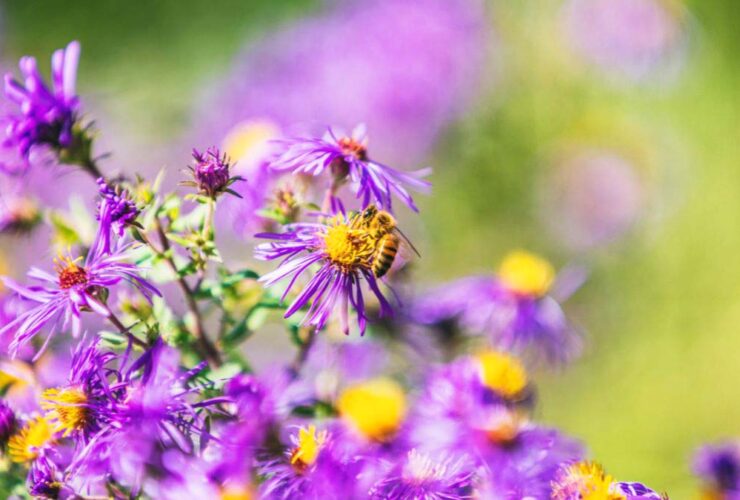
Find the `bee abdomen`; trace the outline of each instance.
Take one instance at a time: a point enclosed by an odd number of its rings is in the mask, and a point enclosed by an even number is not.
[[[387,234],[382,236],[378,244],[373,263],[373,272],[375,276],[379,278],[385,275],[391,267],[398,252],[399,241],[398,237],[393,234]]]

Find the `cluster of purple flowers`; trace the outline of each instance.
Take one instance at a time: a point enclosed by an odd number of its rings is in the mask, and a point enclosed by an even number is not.
[[[260,233],[254,256],[275,268],[263,273],[230,269],[216,248],[213,221],[222,196],[242,177],[233,175],[233,162],[217,148],[193,151],[192,179],[180,183],[198,191],[187,196],[162,191],[161,182],[103,177],[91,155],[89,138],[81,127],[74,84],[79,45],[73,44],[53,57],[53,92],[42,82],[33,59],[22,59],[25,87],[9,79],[5,96],[21,106],[21,115],[10,114],[7,144],[26,160],[34,146],[50,146],[59,163],[74,163],[95,177],[98,185],[96,230],[88,241],[72,230],[78,258],[59,256],[54,274],[33,267],[28,276],[42,284],[25,286],[8,277],[2,280],[20,306],[3,315],[0,336],[12,337],[0,367],[0,462],[16,478],[24,477],[27,494],[42,498],[176,498],[439,499],[667,499],[643,484],[617,481],[590,460],[579,441],[535,421],[535,390],[527,367],[541,360],[561,365],[580,354],[581,338],[560,305],[581,285],[584,272],[568,268],[557,276],[551,263],[526,251],[509,253],[495,275],[467,277],[424,292],[404,285],[413,245],[399,228],[401,215],[394,211],[394,198],[418,213],[411,191],[428,191],[427,168],[407,174],[375,159],[363,127],[348,135],[329,129],[325,136],[278,141],[268,168],[300,180],[310,176],[317,198],[302,200],[283,192],[273,232]],[[295,360],[270,370],[254,371],[240,345],[270,318],[270,310],[280,310],[297,349]],[[708,449],[696,465],[712,491],[733,491],[737,486],[737,449]],[[51,377],[40,377],[45,362],[67,349],[73,353]],[[429,346],[444,352],[445,364],[424,359]],[[401,366],[380,366],[398,351],[409,354]],[[178,303],[160,284],[175,283],[185,299]],[[24,398],[10,397],[13,390],[28,395]]]

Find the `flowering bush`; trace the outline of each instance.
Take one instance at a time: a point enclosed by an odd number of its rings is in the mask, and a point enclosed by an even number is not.
[[[222,256],[216,241],[216,224],[224,198],[241,199],[237,186],[251,181],[234,175],[230,158],[215,147],[193,151],[193,161],[179,191],[166,191],[164,177],[109,176],[94,153],[95,130],[85,119],[74,86],[80,48],[75,41],[52,57],[52,87],[43,82],[34,59],[21,59],[22,82],[6,77],[5,96],[9,104],[3,146],[8,149],[5,176],[21,175],[50,161],[85,171],[97,185],[97,211],[90,238],[56,211],[14,210],[0,229],[32,231],[43,221],[71,248],[54,263],[29,270],[29,285],[5,278],[1,335],[8,355],[0,367],[0,444],[3,454],[1,488],[16,497],[67,498],[380,498],[603,499],[668,498],[639,483],[617,481],[587,457],[582,443],[534,419],[535,389],[528,370],[533,364],[561,366],[580,354],[581,334],[568,320],[560,304],[579,287],[582,275],[572,269],[559,273],[545,260],[524,250],[510,253],[495,275],[467,277],[424,291],[411,285],[408,270],[419,252],[401,230],[415,219],[397,219],[396,201],[417,212],[414,195],[429,189],[428,169],[405,174],[376,158],[363,127],[348,135],[330,128],[324,137],[278,140],[267,166],[275,176],[299,181],[305,186],[300,195],[288,187],[261,194],[259,212],[269,229],[254,236],[260,240],[251,250],[245,242],[241,253],[255,256],[253,267],[242,267]],[[278,366],[257,371],[250,363],[249,338],[280,323],[296,348]],[[696,465],[714,489],[736,489],[736,449],[706,450]],[[38,376],[47,361],[65,351],[73,352],[65,367],[43,380]]]

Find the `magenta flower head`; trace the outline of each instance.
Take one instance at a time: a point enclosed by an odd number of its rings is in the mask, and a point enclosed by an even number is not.
[[[495,345],[500,349],[529,354],[536,360],[543,359],[551,363],[561,363],[571,360],[579,354],[581,349],[581,339],[575,329],[568,321],[559,303],[555,298],[564,299],[580,286],[584,278],[580,270],[564,273],[557,280],[552,266],[542,258],[524,251],[514,251],[505,258],[495,276],[470,276],[441,286],[422,296],[409,306],[408,313],[412,320],[420,324],[437,325],[456,324],[471,334],[487,334]]]
[[[10,437],[14,433],[16,426],[16,419],[13,411],[4,401],[0,400],[0,448],[3,448],[7,443]]]
[[[740,443],[733,441],[711,445],[707,445],[699,449],[694,457],[693,468],[696,475],[702,480],[708,498],[726,498],[731,499],[740,498]]]
[[[302,323],[320,329],[324,327],[334,310],[338,309],[342,330],[349,333],[348,311],[350,306],[355,310],[360,333],[364,334],[367,320],[362,288],[363,281],[378,300],[380,305],[380,315],[391,315],[392,308],[379,289],[378,280],[373,269],[373,261],[378,246],[379,232],[365,225],[363,221],[363,213],[336,215],[325,223],[298,223],[286,225],[287,233],[263,233],[256,236],[276,241],[258,245],[255,252],[256,257],[263,260],[283,259],[278,268],[260,278],[268,287],[287,277],[292,277],[282,297],[284,299],[291,290],[299,276],[315,265],[318,269],[285,313],[285,317],[290,317],[304,307],[309,307]]]
[[[199,188],[200,193],[213,199],[215,199],[223,193],[228,193],[241,198],[237,192],[230,189],[231,184],[244,179],[238,176],[230,176],[231,162],[225,153],[221,153],[217,147],[209,147],[204,154],[193,148],[192,154],[196,165],[188,167],[192,174],[193,181],[184,181],[180,184]]]
[[[383,479],[373,486],[369,493],[370,498],[379,499],[399,498],[419,500],[432,499],[472,498],[474,473],[475,469],[468,459],[463,457],[455,458],[446,457],[442,455],[428,455],[413,449],[395,465]]]
[[[80,44],[74,40],[64,49],[57,50],[52,57],[52,87],[47,86],[39,71],[36,59],[28,56],[21,58],[19,65],[23,78],[22,84],[10,74],[5,76],[4,97],[18,106],[17,112],[3,117],[6,123],[3,147],[15,149],[21,160],[21,165],[3,165],[6,172],[18,172],[24,170],[29,164],[29,158],[33,149],[40,146],[49,147],[62,156],[62,152],[72,153],[73,149],[83,146],[87,147],[89,152],[89,144],[74,144],[80,140],[74,129],[78,124],[79,99],[75,92],[76,74],[80,51]]]
[[[642,499],[647,500],[667,500],[667,496],[656,492],[641,483],[633,482],[618,482],[597,463],[589,461],[582,461],[576,462],[570,461],[562,464],[551,484],[551,499],[556,500],[579,500],[585,498],[594,498],[634,500]]]
[[[14,357],[20,347],[47,325],[51,324],[48,336],[43,346],[36,356],[40,356],[59,328],[65,329],[71,324],[73,336],[78,336],[81,328],[81,313],[85,311],[93,311],[107,318],[111,314],[105,304],[108,289],[123,282],[129,282],[149,300],[153,294],[159,295],[159,291],[140,275],[142,271],[134,264],[124,262],[130,256],[130,245],[120,242],[116,248],[109,251],[105,247],[109,237],[105,225],[101,224],[97,235],[82,265],[79,260],[61,256],[56,260],[55,275],[33,267],[27,276],[44,284],[40,285],[24,286],[7,277],[1,278],[6,286],[22,298],[37,303],[34,307],[28,308],[15,319],[0,329],[0,336],[10,331],[15,333],[14,339],[9,348]]]
[[[125,228],[130,225],[137,225],[136,220],[140,212],[130,193],[126,190],[117,185],[113,187],[106,183],[105,179],[99,178],[97,182],[101,199],[98,208],[98,219],[103,224],[113,226],[116,230],[119,237],[123,235]]]
[[[303,174],[318,176],[328,172],[333,177],[332,206],[336,207],[338,202],[335,197],[336,187],[347,180],[351,182],[354,191],[364,207],[373,203],[386,210],[392,210],[392,195],[397,196],[414,211],[419,211],[407,189],[426,190],[431,186],[430,182],[421,179],[431,173],[429,168],[410,173],[405,173],[373,160],[368,156],[367,137],[364,126],[360,125],[349,135],[340,134],[329,128],[323,138],[319,139],[312,138],[281,141],[285,148],[271,164],[272,168],[279,171],[289,171],[295,174]]]
[[[52,500],[77,498],[73,491],[69,486],[65,484],[64,476],[57,466],[49,457],[41,456],[32,465],[28,473],[26,484],[29,492],[34,498],[47,499]]]

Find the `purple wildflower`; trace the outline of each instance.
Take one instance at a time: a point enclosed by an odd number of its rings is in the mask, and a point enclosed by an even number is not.
[[[5,117],[7,122],[3,147],[16,149],[23,163],[23,167],[8,165],[2,167],[9,172],[17,172],[27,167],[32,150],[37,147],[44,146],[60,151],[71,148],[75,140],[75,129],[78,119],[79,99],[75,92],[76,74],[80,51],[80,44],[74,40],[64,49],[57,50],[52,57],[52,89],[46,85],[38,69],[36,58],[27,56],[20,59],[19,66],[24,79],[23,83],[16,81],[11,73],[5,76],[4,96],[19,107],[19,112]]]
[[[37,202],[32,198],[24,195],[8,194],[0,201],[0,233],[11,233],[20,234],[30,232],[41,220],[41,214]]]
[[[699,449],[694,458],[694,472],[700,477],[711,496],[730,499],[740,498],[740,443],[732,441],[711,445],[707,445]]]
[[[362,468],[361,461],[353,457],[347,458],[334,447],[332,435],[326,430],[319,431],[312,425],[306,428],[302,427],[291,437],[292,445],[286,452],[283,458],[265,461],[259,467],[259,472],[267,478],[260,489],[261,497],[287,500],[294,498],[321,498],[332,499],[357,498],[359,493],[357,489],[357,478]]]
[[[187,167],[192,171],[193,181],[184,181],[180,184],[199,188],[200,193],[214,199],[224,193],[229,193],[241,198],[237,192],[229,189],[232,184],[243,179],[238,176],[230,176],[231,162],[227,155],[220,152],[218,148],[214,147],[209,147],[204,154],[195,149],[193,149],[192,154],[196,165]]]
[[[10,437],[14,433],[16,426],[16,419],[13,410],[2,400],[0,400],[0,448],[4,447],[7,443]]]
[[[471,333],[488,335],[497,348],[519,352],[529,352],[536,358],[544,358],[551,363],[562,363],[575,357],[581,350],[581,341],[573,326],[569,323],[555,296],[564,297],[573,292],[583,280],[582,273],[575,271],[563,274],[556,284],[558,293],[547,294],[554,279],[554,273],[545,261],[523,252],[515,252],[505,259],[497,276],[476,276],[464,278],[441,286],[420,297],[408,307],[407,313],[414,322],[430,325],[444,325],[452,321]],[[529,273],[529,266],[538,269],[533,273]]]
[[[130,283],[149,299],[154,294],[159,295],[159,291],[140,275],[141,271],[136,265],[124,262],[129,256],[130,245],[119,242],[118,247],[110,251],[105,248],[106,236],[106,226],[102,223],[97,235],[88,253],[83,266],[69,257],[61,257],[56,260],[56,276],[33,267],[27,276],[47,284],[41,285],[23,286],[6,277],[2,278],[7,287],[23,298],[38,303],[35,307],[29,308],[0,330],[0,335],[10,331],[15,331],[15,337],[9,348],[14,356],[18,349],[49,323],[53,324],[42,348],[36,356],[41,354],[59,327],[65,328],[71,323],[73,336],[78,336],[81,328],[80,321],[82,311],[93,311],[107,318],[110,314],[105,304],[104,291],[124,281]]]
[[[119,237],[123,235],[125,228],[130,225],[136,225],[136,219],[140,213],[139,209],[128,191],[117,185],[114,188],[107,184],[104,178],[99,178],[97,182],[101,199],[98,209],[98,220],[102,221],[115,227]]]
[[[370,159],[368,155],[367,138],[364,126],[357,126],[351,136],[340,134],[329,128],[322,139],[295,139],[283,141],[285,148],[271,164],[272,168],[279,171],[289,171],[295,174],[305,174],[317,177],[327,171],[333,176],[335,186],[349,179],[357,197],[361,199],[364,208],[374,202],[382,209],[392,210],[392,193],[397,196],[414,211],[419,211],[406,187],[418,190],[426,190],[431,186],[430,182],[421,179],[431,173],[429,168],[410,173],[405,173]],[[332,207],[341,206],[332,189]]]
[[[70,487],[66,485],[62,473],[54,462],[46,456],[42,456],[31,465],[27,479],[27,487],[30,494],[35,498],[54,500],[72,498],[78,498],[74,494]]]
[[[396,464],[386,477],[375,485],[369,492],[369,497],[378,499],[399,498],[414,500],[439,500],[472,498],[473,487],[474,469],[466,458],[433,457],[413,449],[406,456],[404,460]]]
[[[65,437],[71,435],[81,444],[88,442],[92,436],[115,419],[115,414],[117,410],[116,399],[121,399],[126,395],[119,389],[111,389],[106,377],[114,371],[108,364],[117,357],[113,352],[101,352],[98,347],[99,338],[88,345],[81,341],[73,356],[68,383],[64,386],[45,390],[41,397],[41,407],[47,412],[46,417],[57,432],[62,432]]]
[[[338,307],[341,327],[345,334],[349,332],[348,309],[350,304],[357,314],[357,321],[360,333],[364,334],[367,320],[361,282],[366,283],[380,303],[380,315],[391,315],[392,308],[379,289],[378,280],[373,273],[372,262],[377,244],[377,237],[370,231],[361,227],[358,222],[361,214],[348,215],[337,215],[325,223],[298,223],[286,225],[287,233],[264,233],[256,236],[277,241],[258,245],[255,252],[256,257],[263,260],[284,259],[277,269],[261,277],[261,281],[270,286],[287,277],[292,277],[282,297],[287,296],[300,275],[315,265],[321,266],[285,313],[286,318],[291,316],[305,306],[310,306],[302,322],[319,329],[324,327],[334,310]]]

